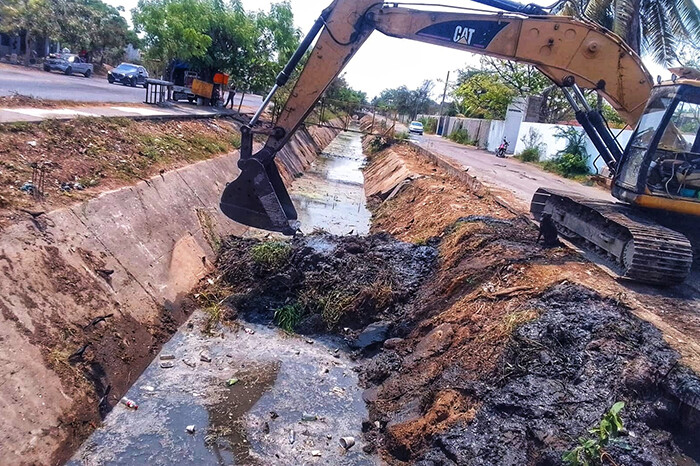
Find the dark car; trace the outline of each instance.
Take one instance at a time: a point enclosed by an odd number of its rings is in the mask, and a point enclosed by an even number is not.
[[[107,73],[107,78],[109,83],[119,83],[135,87],[139,84],[146,88],[146,81],[149,76],[147,71],[143,66],[127,63],[123,63]]]

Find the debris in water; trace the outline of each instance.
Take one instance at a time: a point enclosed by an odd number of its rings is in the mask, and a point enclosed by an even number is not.
[[[236,378],[232,378],[227,380],[226,385],[230,387],[238,383],[239,381],[240,380]]]
[[[263,432],[264,434],[268,434],[270,433],[270,429],[269,424],[268,422],[264,422],[263,427]]]
[[[138,404],[131,400],[125,397],[121,399],[120,402],[128,408],[135,410],[139,409],[138,408]]]
[[[174,363],[171,361],[164,361],[166,362],[161,362],[160,365],[161,368],[166,369],[172,368],[174,367]]]
[[[142,387],[141,387],[144,391],[153,392],[155,391],[155,387],[151,386],[144,386]]]
[[[295,431],[292,429],[289,434],[289,442],[290,444],[294,444],[295,440]]]
[[[321,457],[321,451],[319,450],[313,450],[311,453],[312,456],[317,457]]]
[[[318,418],[316,415],[307,413],[303,413],[302,416],[302,421],[309,421],[309,422],[318,420]]]
[[[200,352],[200,361],[210,363],[212,360],[211,356],[207,353],[206,352],[202,352],[201,354]]]
[[[344,450],[349,450],[353,446],[355,445],[355,441],[354,437],[350,436],[345,436],[347,437],[342,437],[339,439],[339,443]]]
[[[183,363],[188,366],[192,368],[195,368],[196,366],[196,362],[190,359],[186,358],[184,360],[183,358]]]
[[[314,344],[314,341],[311,339],[305,339],[305,342],[308,344]]]
[[[186,432],[190,434],[194,434],[196,430],[196,429],[195,425],[188,425],[186,428]]]
[[[162,354],[164,355],[160,355],[160,360],[163,361],[174,360],[175,358],[175,356],[171,354]]]
[[[253,329],[249,328],[245,328],[245,333],[252,335],[256,333],[255,332]]]
[[[278,413],[274,411],[270,411],[270,416],[272,420],[273,418],[273,420],[279,417]]]

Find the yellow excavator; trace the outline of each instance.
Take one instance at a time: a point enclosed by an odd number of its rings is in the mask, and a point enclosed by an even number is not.
[[[286,67],[277,77],[276,84],[248,125],[243,126],[239,177],[225,188],[220,205],[222,212],[235,221],[251,226],[292,235],[299,229],[297,214],[274,162],[275,154],[283,147],[312,110],[330,83],[334,80],[374,30],[393,37],[409,39],[533,65],[563,90],[579,121],[612,173],[612,195],[621,202],[603,202],[544,188],[539,189],[532,200],[531,211],[538,221],[544,213],[551,215],[561,236],[580,241],[617,262],[623,269],[624,276],[637,281],[665,285],[682,283],[690,273],[700,222],[700,82],[692,71],[684,70],[670,82],[655,84],[637,54],[613,33],[588,20],[553,15],[537,5],[525,5],[509,0],[476,0],[499,11],[434,6],[442,11],[425,11],[426,5],[368,0],[336,0],[324,10]],[[581,89],[596,90],[635,130],[626,148],[621,147],[599,112],[589,106]],[[316,42],[283,110],[274,124],[262,125],[259,119],[279,88],[285,85],[314,42]],[[269,135],[265,147],[253,154],[253,134]]]

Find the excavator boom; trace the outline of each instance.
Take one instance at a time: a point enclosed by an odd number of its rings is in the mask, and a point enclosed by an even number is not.
[[[227,186],[220,205],[223,212],[235,221],[255,227],[292,234],[297,230],[296,212],[274,163],[274,157],[303,122],[331,82],[335,79],[374,30],[393,37],[410,39],[533,65],[557,85],[596,90],[611,104],[630,125],[635,125],[643,111],[652,87],[652,80],[638,56],[619,38],[596,24],[571,18],[544,14],[538,6],[520,5],[510,0],[480,0],[487,3],[517,13],[448,11],[427,11],[405,8],[396,3],[384,3],[373,0],[335,0],[321,15],[291,62],[279,76],[274,91],[283,85],[314,39],[318,39],[298,80],[274,127],[263,131],[271,136],[262,149],[253,155],[252,136],[259,131],[255,125],[264,108],[260,109],[248,127],[243,128],[239,178]],[[603,149],[605,138],[593,138]],[[601,122],[584,120],[593,127]],[[609,163],[615,163],[615,156],[611,154]],[[577,112],[577,116],[586,117],[586,112]]]

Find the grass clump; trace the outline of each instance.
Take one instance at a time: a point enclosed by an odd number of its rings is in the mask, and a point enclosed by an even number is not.
[[[281,241],[268,241],[257,244],[251,248],[251,256],[254,263],[264,269],[269,271],[278,269],[285,265],[291,254],[292,249],[289,244]]]
[[[539,162],[540,158],[540,151],[536,148],[526,148],[516,157],[524,162]]]
[[[304,314],[304,309],[302,305],[297,302],[283,306],[275,310],[274,315],[274,321],[279,327],[288,332],[292,333]]]

